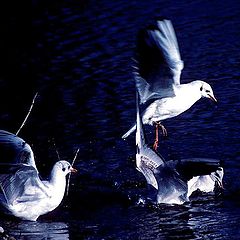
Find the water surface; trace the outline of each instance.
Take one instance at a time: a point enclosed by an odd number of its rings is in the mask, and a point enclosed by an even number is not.
[[[36,1],[32,2],[32,16],[27,21],[23,16],[28,14],[23,5],[7,6],[8,17],[2,20],[1,28],[0,115],[0,128],[16,133],[36,92],[40,95],[26,125],[19,134],[32,146],[40,172],[46,177],[57,158],[54,142],[62,159],[72,159],[77,148],[80,147],[80,154],[76,166],[79,170],[78,175],[73,176],[69,195],[55,211],[39,218],[36,223],[20,221],[0,215],[0,225],[18,239],[230,239],[238,239],[240,231],[240,195],[239,172],[240,168],[239,141],[239,95],[240,83],[239,71],[240,55],[239,30],[240,22],[238,1],[159,1],[155,0],[141,1],[75,1]],[[162,139],[159,150],[166,159],[177,159],[193,157],[209,157],[223,160],[225,171],[224,183],[225,187],[225,195],[218,197],[211,195],[197,196],[182,206],[139,206],[135,203],[139,196],[144,195],[146,185],[143,176],[136,171],[134,161],[135,147],[133,135],[124,142],[120,137],[133,124],[135,116],[135,101],[134,82],[131,75],[137,31],[158,16],[165,16],[172,20],[178,38],[181,55],[185,66],[182,76],[182,83],[198,79],[204,80],[211,84],[219,102],[217,106],[206,100],[201,100],[188,111],[182,115],[164,122],[169,134],[168,139]],[[151,142],[153,129],[147,126],[147,137]]]

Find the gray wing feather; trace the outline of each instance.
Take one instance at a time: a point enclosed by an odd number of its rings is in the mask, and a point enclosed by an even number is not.
[[[164,94],[162,94],[158,92],[154,91],[153,87],[143,78],[138,74],[136,73],[135,72],[134,77],[136,82],[136,86],[138,90],[138,92],[140,96],[140,104],[142,104],[146,102],[151,99],[156,99],[164,97],[169,97],[173,96],[173,94],[169,92],[167,95],[166,91]]]
[[[0,174],[0,186],[8,204],[12,204],[16,199],[19,203],[21,201],[36,200],[43,197],[47,195],[47,193],[45,190],[44,192],[45,186],[39,178],[38,173],[34,167],[22,164],[18,164],[20,165],[15,165],[11,168],[10,169],[12,173],[2,174]]]
[[[140,103],[144,103],[151,99],[156,99],[166,97],[170,97],[175,95],[174,89],[174,85],[180,84],[180,78],[181,72],[183,68],[183,62],[181,59],[178,45],[176,37],[171,21],[167,20],[158,21],[156,26],[154,26],[154,29],[148,29],[143,31],[139,34],[138,43],[138,56],[137,60],[138,70],[138,74],[135,74],[135,79],[137,83],[137,87],[140,95],[141,100]]]
[[[30,165],[37,169],[36,166],[33,152],[30,146],[22,139],[14,134],[11,133],[3,130],[0,130],[0,162],[11,163],[22,163]]]
[[[162,21],[158,21],[158,26],[160,31],[156,30],[153,32],[151,32],[155,41],[162,50],[164,56],[168,65],[172,72],[173,82],[175,84],[180,84],[180,78],[181,72],[183,68],[184,67],[183,62],[181,59],[178,45],[174,29],[171,22],[172,21],[166,20]]]

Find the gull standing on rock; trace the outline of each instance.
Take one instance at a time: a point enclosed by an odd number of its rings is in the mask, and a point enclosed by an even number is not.
[[[48,181],[42,181],[39,176],[36,166],[33,153],[31,147],[22,139],[11,133],[1,130],[0,131],[0,141],[1,149],[5,150],[4,154],[0,155],[0,204],[4,209],[6,213],[25,220],[36,221],[39,216],[47,213],[59,206],[64,196],[66,185],[66,175],[72,172],[76,172],[77,170],[73,168],[69,162],[63,160],[55,163],[52,170]],[[4,161],[4,155],[6,156],[6,161]]]
[[[167,135],[167,131],[160,121],[177,116],[187,110],[196,102],[201,98],[208,98],[216,102],[217,102],[210,85],[203,81],[198,80],[183,84],[180,83],[180,76],[184,65],[181,59],[177,41],[173,27],[170,20],[159,20],[153,27],[140,31],[138,38],[137,55],[137,65],[134,74],[140,98],[140,103],[145,105],[145,109],[142,114],[142,120],[143,124],[156,125],[156,138],[154,146],[156,150],[158,143],[158,139],[157,135],[159,126],[161,127],[164,135]],[[136,128],[136,123],[129,131],[122,136],[122,138],[127,138]]]

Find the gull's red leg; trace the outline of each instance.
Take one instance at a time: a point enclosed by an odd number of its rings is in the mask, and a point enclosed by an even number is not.
[[[161,127],[162,132],[163,136],[167,136],[167,131],[165,127],[159,122],[156,122],[155,125],[155,140],[153,145],[153,149],[156,151],[158,147],[159,139],[159,127]]]
[[[156,151],[158,147],[159,137],[158,135],[159,131],[159,122],[156,122],[155,125],[155,140],[153,145],[153,149]]]
[[[161,126],[163,136],[167,136],[167,131],[165,127],[161,124],[159,123],[160,128]]]

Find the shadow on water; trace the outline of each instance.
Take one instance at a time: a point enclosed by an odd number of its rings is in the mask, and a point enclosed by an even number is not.
[[[80,147],[80,154],[75,164],[79,171],[78,176],[72,176],[70,193],[57,210],[39,218],[37,223],[23,222],[0,215],[0,225],[17,238],[22,239],[227,239],[239,239],[240,207],[239,202],[240,188],[238,179],[240,166],[239,143],[239,68],[240,56],[236,51],[240,46],[237,27],[240,23],[237,1],[163,1],[154,0],[142,1],[75,1],[42,1],[34,0],[32,7],[33,13],[28,22],[21,17],[27,11],[22,4],[6,5],[7,18],[2,20],[0,46],[0,128],[13,132],[17,130],[27,111],[35,92],[40,92],[29,120],[20,134],[33,148],[40,173],[43,177],[47,176],[53,164],[57,159],[54,141],[62,159],[72,160],[76,148]],[[169,134],[169,138],[161,140],[160,151],[166,159],[180,159],[192,157],[209,157],[223,160],[225,172],[224,182],[225,192],[223,197],[205,196],[195,197],[193,201],[182,206],[137,206],[135,201],[147,188],[142,175],[136,171],[134,159],[135,145],[133,135],[124,142],[120,137],[133,124],[135,117],[135,102],[134,83],[131,75],[136,36],[139,29],[158,15],[166,16],[173,21],[185,67],[182,76],[183,82],[199,79],[205,80],[212,85],[219,104],[215,106],[206,101],[200,101],[184,114],[164,122]],[[147,126],[147,136],[151,142],[153,129]]]

